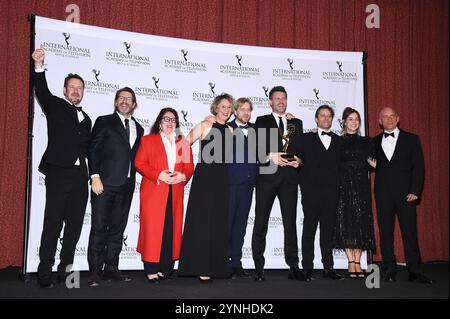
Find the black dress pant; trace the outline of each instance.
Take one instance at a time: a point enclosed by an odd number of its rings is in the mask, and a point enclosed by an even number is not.
[[[160,259],[159,263],[145,262],[144,260],[144,271],[146,275],[153,274],[160,272],[165,276],[170,276],[173,270],[174,262],[172,256],[173,234],[173,222],[172,195],[172,187],[173,186],[169,185],[169,192],[166,207],[164,225],[162,242],[161,246]]]
[[[378,190],[375,194],[376,201],[377,217],[380,239],[380,245],[383,262],[383,267],[388,271],[396,271],[396,259],[394,253],[394,229],[395,211],[397,213],[402,237],[407,268],[411,272],[419,272],[419,267],[420,255],[417,237],[416,201],[410,202],[406,202],[406,196],[393,194],[384,190]]]
[[[315,237],[318,225],[320,224],[320,246],[322,258],[322,262],[324,269],[333,269],[334,265],[333,254],[333,246],[334,248],[333,235],[337,212],[337,191],[318,190],[310,194],[302,193],[302,203],[304,216],[302,238],[302,267],[306,270],[312,270],[314,267],[313,263],[314,259],[314,245]]]
[[[268,228],[269,218],[275,198],[278,197],[280,204],[284,233],[284,250],[286,263],[292,268],[298,268],[299,259],[298,256],[298,250],[296,221],[298,194],[298,183],[290,183],[282,181],[272,183],[265,181],[258,181],[256,188],[256,201],[255,218],[252,239],[252,253],[256,272],[262,272],[264,267],[265,260],[264,255],[266,244],[266,237]]]
[[[46,203],[45,207],[43,227],[39,252],[40,262],[38,268],[38,276],[42,278],[47,276],[51,276],[52,268],[54,264],[58,240],[59,239],[62,246],[60,253],[60,263],[58,267],[58,273],[62,274],[66,271],[66,267],[73,264],[74,256],[77,243],[81,234],[88,196],[88,175],[86,166],[83,159],[80,166],[75,166],[68,168],[47,165],[45,182],[46,186]],[[64,223],[64,230],[62,241],[59,237],[63,226]]]
[[[119,263],[119,256],[121,252],[124,239],[123,236],[127,223],[135,184],[129,177],[126,182],[120,186],[112,186],[104,185],[104,193],[97,195],[91,191],[91,203],[92,207],[91,222],[91,229],[89,238],[88,255],[88,259],[89,269],[91,273],[98,273],[102,271],[117,271]]]

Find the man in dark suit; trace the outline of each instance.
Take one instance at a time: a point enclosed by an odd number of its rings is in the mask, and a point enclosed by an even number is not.
[[[253,188],[255,187],[258,170],[256,159],[256,135],[254,129],[254,124],[249,122],[253,108],[252,103],[248,98],[240,98],[235,101],[234,108],[235,119],[228,124],[233,128],[234,137],[233,150],[233,161],[229,164],[230,198],[230,207],[229,212],[230,226],[229,230],[230,240],[230,260],[232,272],[232,278],[238,278],[249,277],[249,274],[243,269],[241,261],[242,255],[242,249],[247,226],[248,217],[252,202]]]
[[[324,271],[322,276],[335,280],[343,279],[333,269],[334,265],[333,256],[333,231],[337,213],[339,177],[338,172],[340,144],[339,136],[330,131],[334,115],[333,109],[327,105],[322,105],[316,110],[315,119],[318,128],[316,132],[310,132],[303,135],[300,144],[302,164],[300,171],[300,184],[304,217],[302,239],[302,261],[303,271],[308,281],[313,279],[314,241],[317,228],[320,222],[320,246]]]
[[[45,74],[44,61],[45,52],[42,45],[32,53],[35,66],[33,76],[36,96],[46,116],[47,124],[48,144],[39,166],[39,170],[46,176],[46,201],[43,227],[39,252],[40,262],[38,269],[38,282],[41,287],[50,288],[54,286],[52,278],[52,269],[54,262],[58,239],[64,223],[64,233],[58,268],[58,282],[64,282],[72,266],[77,242],[80,236],[88,197],[88,173],[86,161],[91,132],[91,120],[79,105],[83,97],[84,89],[84,81],[78,74],[69,74],[64,81],[64,99],[52,95],[48,88]]]
[[[397,212],[404,245],[407,268],[409,272],[409,281],[415,281],[425,283],[434,282],[421,273],[419,269],[420,254],[417,237],[416,204],[422,190],[424,175],[424,161],[422,149],[419,137],[398,128],[399,117],[394,109],[386,107],[382,109],[379,116],[379,122],[385,131],[374,138],[376,157],[375,194],[381,251],[383,260],[383,265],[386,271],[384,281],[396,281],[396,260],[394,254],[394,217]]]
[[[286,116],[287,100],[287,93],[284,87],[276,86],[269,92],[269,102],[273,113],[258,117],[255,123],[258,139],[258,158],[263,154],[263,158],[259,158],[260,168],[256,188],[256,200],[255,219],[252,240],[252,252],[255,265],[255,281],[264,281],[264,253],[266,245],[266,236],[270,214],[275,198],[279,198],[284,231],[284,246],[285,260],[290,268],[288,279],[301,280],[305,279],[298,267],[299,262],[296,223],[298,191],[298,168],[300,164],[299,151],[299,141],[303,131],[302,121],[298,119],[287,120]],[[282,149],[287,145],[287,150]]]
[[[91,202],[92,208],[91,227],[88,250],[88,260],[90,273],[89,286],[100,286],[100,279],[118,282],[126,282],[131,281],[130,277],[121,274],[118,268],[119,262],[119,256],[122,249],[124,231],[126,227],[133,194],[135,186],[135,179],[136,171],[133,163],[139,145],[140,139],[143,135],[144,131],[140,124],[131,116],[137,105],[135,93],[131,88],[126,87],[117,91],[114,99],[115,113],[98,117],[93,127],[91,145],[89,151],[89,170],[92,183]]]

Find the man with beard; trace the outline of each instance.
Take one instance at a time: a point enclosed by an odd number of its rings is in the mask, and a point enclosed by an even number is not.
[[[140,140],[144,132],[141,126],[132,116],[133,112],[137,105],[135,93],[131,88],[125,87],[116,92],[114,105],[116,110],[113,114],[98,117],[93,128],[91,145],[89,151],[89,168],[92,186],[91,198],[92,212],[92,219],[88,250],[88,260],[90,275],[88,286],[100,286],[101,279],[116,282],[125,282],[132,281],[130,277],[121,274],[118,268],[120,253],[122,249],[124,231],[126,227],[133,194],[135,186],[135,177],[136,171],[133,164]]]
[[[89,117],[81,108],[79,104],[83,98],[84,88],[84,81],[78,74],[70,74],[65,78],[63,92],[65,99],[52,95],[48,88],[44,65],[45,50],[42,44],[41,47],[33,52],[32,57],[35,67],[33,74],[36,96],[46,116],[47,124],[48,144],[39,166],[39,171],[46,175],[46,200],[43,225],[39,253],[40,262],[38,268],[38,284],[44,288],[50,288],[54,286],[52,278],[52,268],[54,263],[58,239],[64,224],[64,232],[58,270],[58,282],[64,282],[72,265],[76,246],[80,236],[88,197],[88,174],[86,160],[91,133],[91,121]]]

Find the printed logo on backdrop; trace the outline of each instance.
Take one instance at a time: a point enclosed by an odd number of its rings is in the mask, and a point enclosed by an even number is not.
[[[356,81],[358,80],[357,73],[355,72],[346,72],[345,69],[343,62],[339,61],[336,61],[336,67],[335,71],[326,71],[322,72],[322,76],[324,80],[327,80],[333,82],[345,83],[349,83],[351,81]]]
[[[132,216],[134,225],[135,224],[139,224],[140,222],[140,214],[138,213],[133,213]]]
[[[58,56],[68,58],[73,58],[77,59],[82,58],[91,58],[91,53],[90,48],[84,47],[80,47],[75,45],[71,45],[72,40],[71,40],[71,34],[64,32],[61,35],[61,43],[49,42],[43,42],[44,48],[46,52],[50,52]]]
[[[165,85],[166,82],[161,82],[161,79],[157,76],[152,76],[150,80],[151,86],[141,87],[135,87],[135,92],[137,96],[141,96],[148,100],[155,101],[173,101],[179,99],[179,95],[178,91],[174,88],[167,88]]]
[[[45,175],[44,175],[40,173],[39,172],[38,179],[38,185],[40,186],[44,186],[45,188]]]
[[[76,247],[74,256],[77,257],[82,257],[86,258],[87,256],[87,247],[84,245],[77,245]],[[58,261],[60,260],[60,255],[63,243],[63,237],[59,237],[57,244],[57,247],[55,255],[55,260]],[[38,249],[39,251],[39,246]]]
[[[132,53],[132,43],[128,42],[123,42],[123,52],[109,51],[105,52],[105,60],[113,63],[119,65],[134,67],[140,67],[142,66],[147,67],[151,66],[151,60],[149,56],[138,55]]]
[[[83,221],[83,225],[91,225],[91,216],[92,214],[90,210],[87,210],[85,213]]]
[[[177,72],[188,73],[196,74],[198,72],[206,72],[207,68],[206,63],[202,62],[195,61],[191,61],[188,57],[189,51],[182,48],[179,52],[181,53],[181,59],[164,59],[164,67],[173,70]]]
[[[268,227],[271,228],[277,228],[281,226],[283,226],[282,219],[282,217],[280,216],[272,216],[269,218],[269,222]]]
[[[88,93],[100,95],[105,95],[113,94],[117,93],[115,92],[120,89],[120,85],[116,83],[103,82],[101,79],[101,70],[99,69],[92,69],[91,72],[92,76],[91,77],[92,80],[89,79],[85,80],[85,92]]]
[[[253,259],[252,256],[252,249],[251,247],[243,246],[242,251],[242,258],[244,259],[248,259],[252,260]]]
[[[333,251],[333,256],[335,260],[338,259],[347,259],[347,258],[344,251],[343,250],[339,250],[335,249]]]
[[[273,250],[273,256],[278,257],[284,257],[284,248],[282,247],[274,247]]]
[[[261,91],[260,90],[261,94],[260,96],[252,96],[248,97],[251,101],[253,105],[253,107],[258,108],[270,108],[268,96],[269,88],[270,87],[262,86]]]
[[[120,255],[120,259],[133,259],[140,258],[140,254],[137,252],[137,248],[136,247],[131,245],[127,242],[128,240],[128,236],[129,235],[125,234],[123,236],[123,241],[122,250]]]
[[[286,59],[287,63],[287,66],[289,66],[289,68],[279,68],[273,69],[273,77],[277,78],[281,78],[283,80],[293,80],[298,81],[306,79],[311,79],[311,71],[306,69],[300,69],[295,67],[295,64],[293,59],[289,58]]]
[[[249,216],[247,220],[247,225],[250,226],[254,226],[254,222],[255,218],[254,216]]]
[[[310,110],[314,111],[320,106],[326,104],[333,108],[334,109],[336,109],[336,103],[335,99],[323,98],[319,88],[314,88],[311,90],[311,94],[307,97],[303,97],[299,98],[298,102],[298,106],[302,108],[306,108]]]
[[[189,120],[189,111],[185,110],[181,110],[177,113],[179,113],[179,121],[181,134],[184,136],[187,136],[192,129],[194,128],[195,124]]]
[[[208,82],[207,86],[203,86],[204,90],[202,91],[196,91],[192,93],[192,101],[206,105],[210,105],[216,95],[216,84],[213,82]]]
[[[219,69],[220,73],[225,74],[227,74],[231,77],[236,77],[249,78],[253,77],[260,76],[260,72],[259,67],[251,66],[243,62],[245,61],[243,57],[237,54],[235,56],[236,65],[227,64],[221,65],[220,65]]]
[[[137,122],[143,127],[145,132],[150,130],[152,124],[149,119],[145,118],[140,118],[134,117]]]
[[[140,181],[136,181],[135,183],[135,187],[134,191],[135,195],[136,193],[140,193],[140,189],[141,183]],[[139,172],[138,173],[139,175]]]

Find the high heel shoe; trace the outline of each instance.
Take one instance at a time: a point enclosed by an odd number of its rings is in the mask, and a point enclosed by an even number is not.
[[[354,273],[357,275],[357,278],[365,278],[365,274],[363,270],[361,268],[361,271],[358,271]],[[354,261],[355,265],[360,265],[360,262],[355,262]]]
[[[348,278],[352,279],[356,279],[358,277],[356,272],[351,272],[350,269],[350,264],[353,264],[351,263],[355,264],[355,262],[353,261],[348,261]]]

